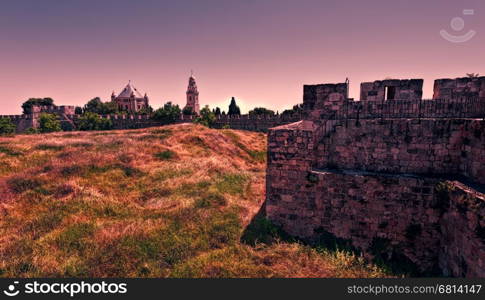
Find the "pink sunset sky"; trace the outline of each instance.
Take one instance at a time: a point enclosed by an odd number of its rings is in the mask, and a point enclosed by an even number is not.
[[[52,97],[57,105],[82,105],[97,96],[107,101],[113,90],[118,94],[130,79],[140,92],[148,94],[152,107],[157,108],[169,100],[184,107],[188,76],[193,68],[199,89],[201,105],[218,106],[227,111],[230,97],[235,96],[243,112],[257,106],[261,106],[280,111],[302,101],[302,84],[344,82],[347,76],[350,80],[350,96],[358,98],[360,82],[387,78],[424,78],[424,98],[431,98],[433,79],[462,77],[471,72],[485,74],[485,0],[453,1],[449,0],[405,1],[374,0],[364,1],[321,0],[317,1],[244,0],[116,1],[80,1],[20,1],[0,2],[0,88],[2,92],[0,114],[20,114],[20,104],[30,97]],[[438,34],[442,28],[455,35],[466,34],[470,29],[477,32],[472,39],[463,43],[451,43]],[[450,28],[450,21],[458,16],[466,22],[461,30]],[[463,15],[463,9],[474,9],[474,15]]]

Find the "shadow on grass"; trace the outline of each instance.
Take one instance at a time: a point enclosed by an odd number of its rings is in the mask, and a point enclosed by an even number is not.
[[[310,241],[294,237],[285,232],[281,227],[274,224],[266,217],[264,203],[258,212],[245,229],[241,237],[241,242],[248,245],[265,244],[270,245],[277,242],[296,243],[311,247],[320,252],[331,252],[344,251],[359,256],[363,254],[361,249],[352,246],[351,240],[340,238],[322,228],[315,229],[315,238]],[[397,276],[402,277],[442,276],[438,268],[435,266],[424,272],[420,272],[416,264],[404,255],[401,249],[391,246],[390,241],[375,238],[367,251],[375,257],[370,262],[383,269],[387,273]]]

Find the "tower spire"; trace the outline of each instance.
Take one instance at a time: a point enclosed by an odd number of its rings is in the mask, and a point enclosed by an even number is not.
[[[191,76],[190,76],[186,94],[187,96],[187,100],[186,107],[190,107],[193,113],[198,114],[200,110],[199,105],[199,93],[198,91],[196,82],[194,77],[193,76],[193,70],[191,70]]]

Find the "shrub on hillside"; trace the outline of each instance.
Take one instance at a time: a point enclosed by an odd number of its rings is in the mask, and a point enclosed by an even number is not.
[[[31,128],[33,127],[27,129],[22,133],[27,134],[38,134],[39,132],[39,130],[35,128]]]
[[[218,116],[216,115],[221,115],[222,113],[220,108],[218,107],[216,107],[216,108],[212,110],[215,115]]]
[[[161,160],[170,160],[174,158],[176,154],[176,153],[170,150],[164,150],[166,151],[162,151],[155,154],[155,157]]]
[[[45,151],[51,150],[54,151],[60,151],[64,149],[65,147],[66,146],[55,144],[49,144],[41,143],[43,144],[39,144],[33,149]]]
[[[195,115],[195,112],[191,109],[193,108],[189,106],[185,106],[187,107],[184,107],[182,111],[183,115]]]
[[[90,245],[91,237],[95,230],[95,225],[91,223],[80,223],[71,225],[56,238],[55,242],[58,247],[66,252],[72,252],[79,251],[81,252],[86,249]]]
[[[107,130],[112,129],[113,125],[111,120],[109,119],[105,119],[101,118],[98,114],[92,112],[86,111],[79,119],[79,130],[87,131],[88,130]]]
[[[52,98],[47,98],[49,97],[45,98],[30,98],[22,104],[23,113],[25,114],[29,114],[32,113],[32,106],[48,106],[53,105],[54,102]]]
[[[272,110],[267,109],[263,107],[257,107],[247,113],[250,115],[275,115],[275,112]]]
[[[153,112],[153,108],[150,106],[146,106],[148,107],[144,107],[140,109],[137,113],[139,115],[151,115]]]
[[[9,118],[0,118],[0,135],[10,135],[15,133],[16,127],[11,121]]]
[[[41,133],[45,133],[61,131],[62,130],[60,122],[55,114],[42,113],[40,116],[39,121],[39,130]]]
[[[282,116],[290,116],[294,114],[301,113],[303,112],[303,104],[297,104],[292,107],[292,109],[288,109],[283,111],[282,114]]]
[[[39,180],[35,178],[34,178],[15,177],[8,180],[7,179],[7,184],[12,191],[18,194],[22,193],[29,190],[33,190],[42,186],[42,181]]]
[[[180,117],[181,111],[178,105],[174,105],[170,102],[166,102],[163,107],[158,109],[153,113],[152,118],[153,119],[159,121],[163,124],[168,124],[175,123]]]
[[[208,105],[207,105],[200,111],[200,115],[193,121],[195,122],[208,127],[212,127],[214,124],[216,120],[216,117],[214,113],[210,110]]]
[[[116,103],[114,102],[102,102],[100,98],[96,97],[92,99],[84,106],[84,112],[90,112],[92,113],[105,115],[106,114],[114,114],[118,112],[118,107]]]
[[[228,115],[239,115],[241,114],[239,106],[236,103],[236,101],[234,97],[232,97],[229,107],[228,111]]]
[[[6,146],[0,145],[0,153],[7,154],[5,155],[12,156],[19,156],[23,153],[15,148],[10,147]]]

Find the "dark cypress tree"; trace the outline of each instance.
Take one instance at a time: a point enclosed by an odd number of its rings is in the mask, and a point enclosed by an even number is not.
[[[240,109],[237,105],[234,97],[232,97],[231,101],[229,106],[228,115],[240,115]]]

